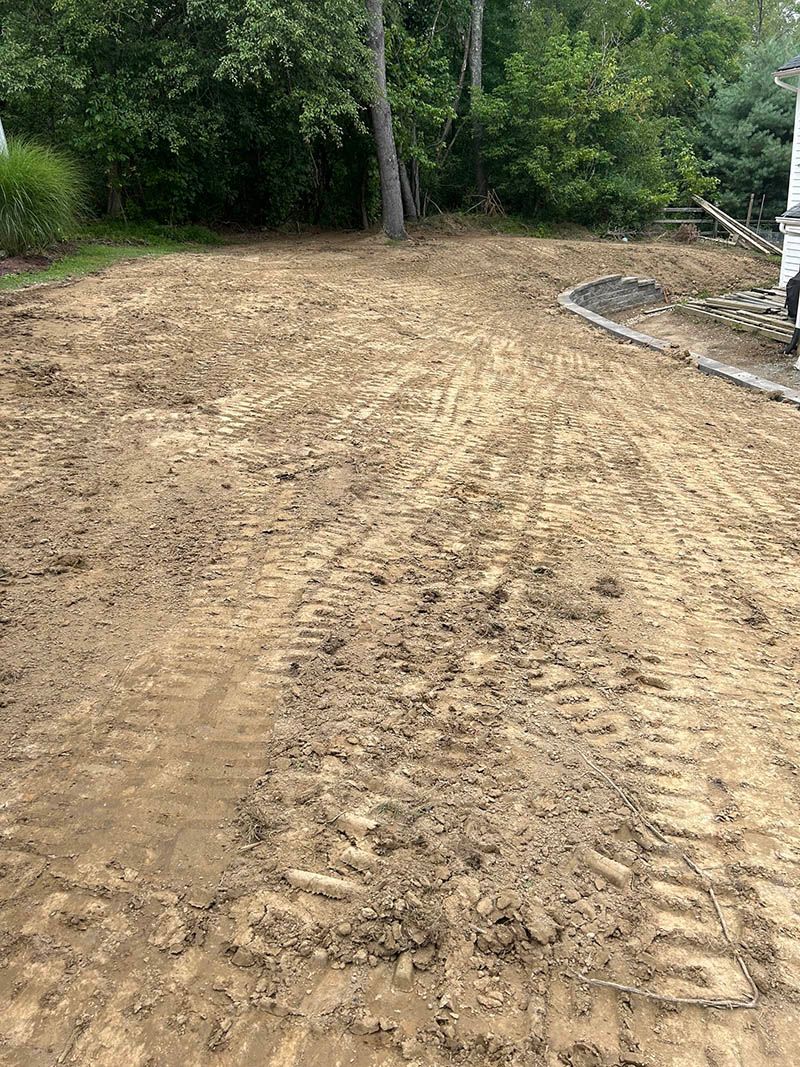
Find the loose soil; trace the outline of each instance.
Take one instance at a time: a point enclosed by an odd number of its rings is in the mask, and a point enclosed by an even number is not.
[[[47,267],[51,264],[52,260],[44,256],[30,255],[25,256],[6,256],[0,257],[0,277],[9,274],[26,273],[39,271]]]
[[[601,1067],[759,1067],[800,1064],[800,741],[796,695],[800,647],[798,416],[795,411],[698,374],[680,359],[620,344],[555,308],[556,293],[579,280],[609,272],[656,276],[676,294],[772,282],[767,264],[732,250],[482,237],[425,237],[398,248],[373,237],[290,238],[129,263],[70,285],[15,293],[0,302],[0,446],[3,729],[0,873],[0,1063],[116,1067],[166,1065]],[[762,997],[754,1010],[681,1006],[589,984],[587,978],[621,983],[663,996],[738,1000],[752,993],[714,912],[709,885]],[[636,803],[659,837],[625,804],[614,783]]]
[[[626,319],[627,324],[638,330],[670,341],[680,347],[734,366],[750,373],[796,390],[800,389],[800,371],[794,365],[798,356],[787,356],[782,353],[786,343],[771,339],[766,339],[744,330],[739,330],[709,320],[703,321],[677,309],[655,315],[648,315],[637,312]]]

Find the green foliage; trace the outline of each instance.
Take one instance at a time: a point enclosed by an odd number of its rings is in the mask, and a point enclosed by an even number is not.
[[[148,213],[170,219],[200,213],[202,204],[223,201],[229,188],[217,164],[224,147],[224,106],[213,85],[213,47],[207,51],[210,35],[201,24],[193,24],[180,0],[166,0],[158,5],[147,0],[119,0],[111,5],[102,0],[0,0],[0,20],[4,29],[0,45],[0,96],[6,103],[4,116],[10,129],[21,128],[42,139],[59,139],[87,164],[97,205],[103,205],[109,188],[121,190]]]
[[[249,226],[359,226],[379,215],[378,180],[367,112],[374,87],[365,36],[364,0],[14,0],[0,0],[0,109],[8,131],[65,146],[82,165],[96,213],[111,209],[133,223],[235,222]],[[743,43],[760,33],[785,31],[793,16],[782,0],[663,0],[486,0],[482,94],[471,101],[468,83],[459,88],[471,0],[384,0],[389,91],[394,113],[398,153],[429,206],[451,211],[474,205],[473,105],[484,121],[487,178],[508,209],[538,221],[637,223],[653,216],[667,199],[713,189],[703,163],[708,157],[722,197],[753,188],[753,171],[778,177],[786,141],[768,113],[774,106],[782,114],[790,100],[769,82],[759,83]],[[751,115],[752,146],[727,94],[760,98]],[[738,147],[726,160],[724,142],[730,133]]]
[[[407,161],[415,159],[429,169],[435,166],[435,149],[439,132],[449,116],[454,114],[452,107],[454,86],[448,58],[442,37],[414,36],[402,23],[391,27],[387,37],[387,53],[392,75],[391,96],[396,139],[399,157]]]
[[[0,155],[0,248],[12,255],[44,250],[55,241],[65,236],[74,228],[83,197],[82,181],[78,169],[68,157],[50,148],[25,139],[13,138],[9,140],[7,153]]]
[[[275,223],[320,201],[320,169],[313,142],[327,139],[338,144],[360,121],[359,102],[364,94],[366,63],[360,34],[361,0],[250,0],[245,4],[220,0],[56,0],[0,0],[0,96],[8,129],[23,129],[43,139],[57,136],[90,166],[95,200],[100,207],[114,190],[121,194],[126,214],[180,221],[195,218]]]
[[[796,33],[798,11],[796,2],[784,0],[721,0],[720,6],[729,14],[736,16],[746,25],[753,45],[780,38],[791,40]],[[790,45],[786,54],[787,58],[792,54]]]
[[[211,246],[216,246],[223,243],[221,236],[207,227],[198,224],[178,225],[165,224],[149,221],[135,223],[105,219],[85,224],[78,231],[78,239],[94,243],[105,243],[122,246],[129,245],[157,248],[167,244],[176,243],[182,245],[193,244]]]
[[[269,88],[278,97],[287,115],[294,115],[300,134],[307,140],[327,135],[340,144],[345,128],[359,122],[359,100],[368,98],[371,92],[368,55],[363,39],[365,12],[360,0],[235,0],[229,6],[216,0],[194,0],[194,11],[219,24],[225,35],[227,46],[217,72],[235,84]]]
[[[89,223],[82,227],[76,240],[44,270],[0,276],[0,291],[16,290],[30,285],[75,278],[104,269],[123,260],[186,251],[201,252],[211,245],[221,243],[221,238],[202,227],[164,227],[153,224],[135,225],[127,224]]]
[[[505,80],[481,101],[481,113],[488,136],[487,156],[494,164],[491,175],[505,204],[526,214],[591,223],[601,221],[628,222],[646,218],[674,195],[674,187],[668,182],[659,144],[660,123],[649,114],[651,93],[647,79],[626,75],[614,50],[599,51],[584,32],[547,34],[527,33],[524,52],[517,52],[507,59]]]
[[[667,124],[663,138],[664,152],[670,171],[670,178],[675,187],[678,200],[687,201],[694,195],[710,196],[715,195],[719,185],[718,180],[708,173],[708,164],[698,154],[685,128],[675,121],[670,119]]]
[[[561,227],[554,223],[541,221],[535,222],[518,215],[489,215],[474,211],[431,215],[423,224],[425,228],[433,231],[451,234],[467,232],[479,232],[523,237],[548,238],[562,235],[571,227]],[[571,226],[572,231],[567,236],[587,236],[585,228],[578,226]]]
[[[699,145],[719,183],[718,198],[721,206],[738,217],[743,217],[751,193],[757,193],[756,211],[760,205],[762,194],[766,194],[764,217],[771,220],[786,207],[793,123],[796,98],[794,94],[778,88],[773,83],[772,72],[800,50],[798,42],[772,41],[750,48],[745,55],[740,76],[728,84],[721,84],[703,114],[699,132]]]
[[[716,79],[735,76],[741,46],[746,37],[746,26],[739,18],[725,13],[713,0],[652,0],[646,7],[641,8],[632,16],[631,25],[638,38],[631,43],[629,60],[638,70],[650,77],[654,103],[661,113],[671,116],[678,116],[691,124],[709,95]]]
[[[747,34],[745,22],[729,9],[727,0],[648,0],[647,4],[634,0],[603,0],[590,4],[583,0],[538,0],[533,18],[522,16],[523,33],[552,34],[581,31],[587,33],[598,49],[618,51],[620,65],[631,74],[649,78],[653,107],[659,114],[683,117],[691,122],[711,91],[715,78],[735,76],[740,51]],[[525,11],[529,5],[521,0],[521,6]]]

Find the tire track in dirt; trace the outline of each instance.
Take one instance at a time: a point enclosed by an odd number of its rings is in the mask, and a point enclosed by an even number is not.
[[[112,630],[103,657],[84,651],[85,695],[67,670],[58,717],[22,724],[3,821],[5,877],[0,882],[7,963],[0,984],[13,1009],[2,1028],[7,1062],[145,1063],[154,1051],[202,1062],[329,1063],[331,1053],[361,1065],[409,1062],[756,1065],[791,1056],[797,997],[796,847],[783,812],[797,780],[789,682],[796,660],[797,586],[778,577],[792,551],[791,415],[692,377],[686,368],[600,340],[540,305],[578,276],[614,268],[652,274],[651,250],[507,240],[430,241],[399,251],[340,237],[133,266],[14,307],[28,337],[82,388],[91,416],[67,399],[68,418],[25,477],[48,487],[53,454],[81,446],[76,476],[127,485],[109,513],[122,528],[118,551],[104,528],[105,593],[131,640]],[[640,840],[611,792],[580,770],[579,745],[636,793],[649,817],[708,862],[766,995],[759,1016],[673,1011],[575,983],[577,968],[686,992],[739,986],[705,898],[672,861]],[[96,412],[105,412],[104,439],[124,458],[127,434],[148,462],[145,508],[123,474],[93,470]],[[633,893],[592,878],[577,856],[589,842],[634,871]],[[133,579],[114,570],[132,549],[151,602],[164,601],[163,625],[146,628]],[[701,255],[657,251],[666,275],[705,278]],[[335,900],[303,891],[297,867],[344,883]],[[46,419],[40,374],[24,401],[31,425]],[[725,411],[725,454],[703,411],[712,402]],[[714,252],[707,260],[718,277],[742,264]],[[759,440],[761,467],[754,473],[745,442]],[[177,566],[191,544],[193,567]]]
[[[251,586],[257,598],[274,603],[289,600],[274,567],[247,565],[246,546],[234,546],[232,555],[240,560],[237,610],[224,628],[202,608],[217,601],[209,588],[195,602],[201,614],[169,638],[169,643],[127,673],[124,688],[136,694],[114,701],[112,721],[120,715],[127,728],[124,738],[127,751],[120,774],[120,735],[116,730],[105,749],[93,753],[96,775],[92,794],[81,793],[76,822],[88,826],[103,853],[109,841],[124,843],[124,852],[112,860],[134,878],[138,868],[192,884],[196,893],[199,871],[192,863],[193,853],[207,877],[214,878],[214,867],[208,852],[208,839],[223,812],[225,799],[244,790],[237,787],[245,776],[255,777],[252,758],[236,759],[241,742],[248,750],[264,736],[237,737],[256,706],[241,697],[248,678],[257,669],[262,682],[258,720],[265,729],[263,674],[279,677],[309,655],[320,632],[312,627],[282,651],[272,654],[272,669],[259,662],[247,634],[257,630],[259,643],[269,642],[267,622],[248,602]],[[434,490],[424,488],[442,457],[412,450],[424,469],[417,475],[406,461],[398,500],[421,480],[423,500],[437,501],[442,487],[434,482]],[[244,435],[264,417],[257,405],[237,406],[231,419],[223,406],[221,417],[234,438]],[[291,541],[276,547],[281,573],[309,570],[306,550],[302,559],[293,558]],[[363,425],[378,403],[393,401],[399,387],[380,385],[377,401],[370,407],[358,396],[355,414]],[[329,535],[323,548],[346,570],[356,557],[341,559],[346,540],[339,534],[340,546]],[[176,838],[168,829],[155,836],[153,829],[155,824],[179,825],[181,836],[189,839],[176,858]],[[124,785],[117,808],[107,811],[115,783],[108,780],[121,778]],[[77,805],[67,792],[46,799],[66,809]],[[95,855],[82,839],[79,849],[89,861],[102,864],[108,855]],[[258,452],[246,443],[236,454],[247,462]],[[221,763],[232,768],[215,782],[211,771]],[[28,818],[46,825],[46,814],[33,807]],[[179,781],[181,768],[191,767],[194,782]],[[90,739],[107,724],[96,722],[86,732]],[[379,495],[364,504],[381,512]],[[302,604],[314,622],[317,605]],[[192,819],[192,811],[202,806],[203,820]],[[219,721],[234,738],[219,736]],[[457,390],[450,389],[449,406],[452,412]],[[278,617],[276,629],[287,628],[287,620]],[[322,584],[321,573],[312,570],[314,583]],[[39,847],[45,851],[52,845],[45,836]],[[350,534],[349,541],[354,548],[359,534]],[[154,726],[169,720],[169,730]],[[80,789],[89,788],[82,777]]]
[[[712,532],[707,516],[717,511],[728,518],[740,511],[739,526],[751,518],[751,500],[744,505],[733,481],[723,480],[710,462],[699,477],[687,483],[686,471],[677,465],[675,484],[664,478],[664,452],[657,457],[658,468],[643,452],[628,461],[636,472],[635,497],[626,494],[624,506],[616,512],[625,520],[624,529],[615,530],[610,543],[634,544],[655,563],[651,571],[637,574],[624,566],[612,572],[622,578],[622,588],[635,590],[637,605],[646,604],[652,617],[660,620],[661,629],[668,618],[669,655],[659,646],[653,671],[660,688],[650,697],[640,690],[632,697],[622,693],[590,718],[594,725],[586,735],[594,746],[602,745],[607,759],[635,743],[637,752],[621,762],[620,769],[630,773],[646,771],[650,780],[642,780],[642,804],[668,834],[695,842],[711,869],[723,868],[738,835],[719,829],[719,821],[739,817],[735,805],[722,806],[719,800],[730,799],[728,786],[714,777],[704,788],[696,769],[719,762],[718,743],[708,744],[703,735],[724,735],[725,724],[719,714],[719,699],[707,699],[697,688],[697,663],[708,650],[732,645],[740,632],[730,620],[730,602],[713,597],[703,614],[716,620],[713,629],[704,633],[691,623],[688,609],[675,613],[656,564],[659,553],[672,561],[683,560],[684,582],[693,602],[709,590],[719,592],[719,562],[735,571],[745,560],[749,542],[743,535],[735,538],[724,529],[714,530],[715,564],[704,563],[701,553],[709,550],[696,542],[698,531]],[[658,871],[655,922],[661,944],[659,963],[671,973],[707,987],[724,975],[723,961],[729,954],[721,937],[716,934],[706,901],[704,923],[690,923],[687,910],[702,910],[703,894],[689,888],[682,871]],[[612,424],[628,428],[621,441],[645,440],[643,428],[633,416],[633,405],[616,411]],[[587,511],[606,524],[615,506],[607,490]],[[762,698],[774,701],[776,693],[774,672],[761,671]],[[737,889],[749,897],[750,920],[759,920],[757,905],[739,877]],[[742,981],[734,965],[728,965],[727,986],[733,992]],[[720,676],[703,670],[702,682],[720,684]],[[620,725],[637,726],[636,735],[619,736]],[[730,907],[737,895],[721,889],[720,898]],[[761,805],[756,792],[741,809]],[[610,467],[597,479],[606,487],[609,483]],[[686,712],[692,708],[705,722],[701,725]],[[748,667],[748,679],[758,674],[757,666]],[[658,485],[661,498],[647,489]],[[649,750],[649,759],[642,760],[642,749]],[[734,699],[733,688],[723,696]],[[681,522],[669,521],[680,513]],[[694,539],[687,546],[686,532]],[[764,779],[758,775],[760,792]]]

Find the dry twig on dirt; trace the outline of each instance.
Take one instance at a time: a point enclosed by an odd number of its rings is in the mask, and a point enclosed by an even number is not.
[[[736,1009],[753,1009],[757,1007],[760,997],[759,991],[742,956],[732,938],[725,918],[709,878],[692,860],[650,822],[639,807],[623,789],[615,783],[611,777],[589,759],[583,752],[579,754],[590,770],[604,780],[634,814],[646,830],[660,843],[668,847],[700,880],[714,907],[724,939],[731,948],[733,957],[744,977],[750,990],[750,997],[735,998],[723,997],[715,998],[670,996],[611,981],[592,978],[579,971],[578,978],[592,986],[609,988],[659,1002],[713,1008]]]

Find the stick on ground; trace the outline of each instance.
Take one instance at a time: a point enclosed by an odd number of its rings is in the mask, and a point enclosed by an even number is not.
[[[580,972],[578,977],[589,985],[613,989],[640,997],[665,1003],[689,1005],[709,1008],[740,1009],[753,1009],[757,1007],[760,997],[759,991],[742,956],[732,938],[725,918],[709,878],[691,859],[657,829],[645,816],[639,807],[624,790],[615,783],[611,777],[589,759],[585,754],[581,753],[581,757],[591,771],[604,780],[634,814],[646,830],[660,843],[669,847],[700,880],[713,905],[723,936],[731,949],[733,957],[746,981],[750,991],[749,997],[735,998],[674,997],[611,981],[592,978]]]

